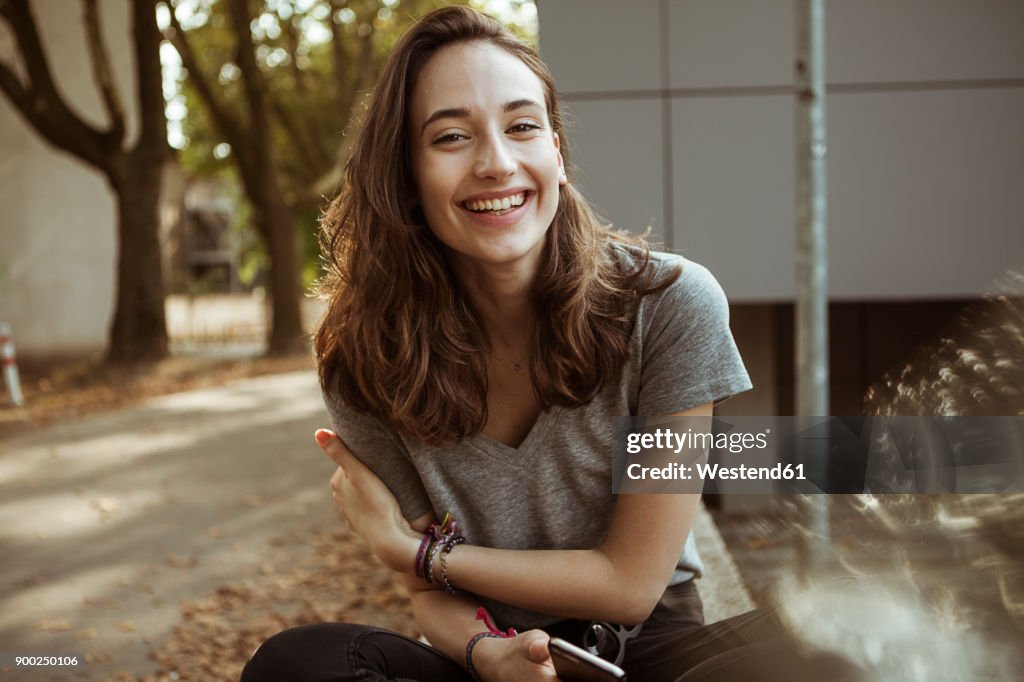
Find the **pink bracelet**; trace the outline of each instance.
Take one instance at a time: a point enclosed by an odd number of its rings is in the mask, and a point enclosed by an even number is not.
[[[507,632],[504,632],[498,629],[492,621],[490,616],[484,607],[480,607],[477,611],[475,616],[476,620],[482,620],[488,629],[489,632],[503,638],[510,638],[518,635],[517,631],[513,628],[509,628]]]
[[[484,607],[480,607],[476,613],[476,620],[482,620],[489,630],[475,634],[468,642],[466,650],[466,669],[474,680],[481,682],[481,678],[476,671],[472,661],[472,652],[477,643],[482,639],[487,638],[511,638],[519,635],[514,628],[509,628],[507,632],[503,632],[496,627],[492,621],[488,613]]]

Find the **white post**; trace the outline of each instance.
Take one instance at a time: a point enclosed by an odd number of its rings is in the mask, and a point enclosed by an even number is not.
[[[825,5],[823,0],[797,0],[796,96],[797,179],[796,330],[797,414],[803,416],[824,416],[829,415],[827,249],[826,129],[825,82]],[[827,495],[812,496],[810,519],[811,534],[809,562],[819,567],[824,564],[830,535],[828,501]],[[821,463],[824,457],[823,449],[818,445],[809,455]]]
[[[23,406],[23,397],[21,392],[20,381],[16,361],[15,350],[11,334],[11,326],[7,323],[0,323],[0,361],[2,361],[5,381],[11,403],[16,406]]]

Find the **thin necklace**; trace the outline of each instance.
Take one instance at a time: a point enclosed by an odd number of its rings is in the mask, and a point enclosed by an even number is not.
[[[501,362],[511,366],[512,370],[516,372],[522,371],[523,367],[523,363],[528,361],[529,357],[525,360],[513,361],[498,357],[491,353],[490,357]]]

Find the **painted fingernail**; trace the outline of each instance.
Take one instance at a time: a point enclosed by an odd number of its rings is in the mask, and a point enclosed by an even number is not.
[[[315,438],[317,442],[320,446],[324,446],[331,438],[333,434],[329,431],[322,429],[315,432]]]

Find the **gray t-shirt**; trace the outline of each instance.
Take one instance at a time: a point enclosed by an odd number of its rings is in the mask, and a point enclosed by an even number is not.
[[[573,409],[555,407],[541,413],[529,434],[517,449],[480,434],[441,447],[428,446],[397,432],[391,426],[350,409],[335,398],[325,398],[336,431],[356,456],[385,482],[396,497],[406,518],[412,520],[431,510],[438,518],[451,511],[471,545],[513,549],[591,549],[598,546],[606,534],[616,498],[612,494],[612,417],[632,415],[656,416],[674,413],[712,401],[717,402],[752,387],[728,326],[729,312],[725,294],[707,268],[680,256],[654,252],[651,256],[661,269],[681,262],[684,270],[676,282],[663,291],[642,298],[637,310],[628,360],[618,383],[606,385],[590,404]],[[480,598],[503,629],[512,626],[522,630],[551,624],[561,618]],[[670,583],[674,584],[701,575],[703,568],[691,532]]]

